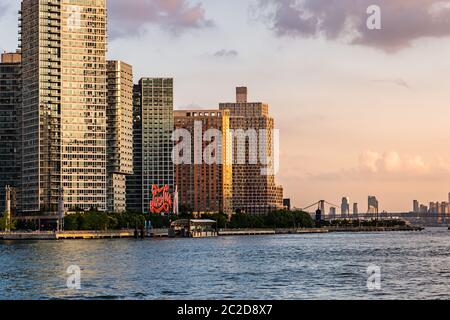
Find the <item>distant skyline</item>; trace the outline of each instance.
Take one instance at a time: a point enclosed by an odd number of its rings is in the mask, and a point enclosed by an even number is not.
[[[446,147],[450,139],[450,38],[450,1],[434,0],[306,0],[296,5],[294,0],[205,0],[201,1],[171,0],[109,0],[109,58],[124,61],[133,65],[135,81],[144,76],[175,78],[175,108],[218,108],[220,102],[234,102],[234,87],[242,85],[248,87],[250,100],[267,102],[281,136],[281,165],[277,181],[284,186],[285,196],[293,199],[293,206],[302,207],[322,199],[338,204],[344,195],[360,205],[360,212],[366,211],[367,195],[376,195],[380,203],[380,211],[410,211],[414,198],[425,204],[431,201],[447,201],[450,190],[450,153]],[[19,0],[2,0],[0,7],[0,50],[13,51],[17,48]],[[382,8],[382,30],[369,31],[365,27],[366,7],[375,2]],[[319,23],[318,16],[323,17],[325,22]]]

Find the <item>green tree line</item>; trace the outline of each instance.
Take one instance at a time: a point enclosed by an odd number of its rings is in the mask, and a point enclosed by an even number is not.
[[[180,219],[189,219],[198,218],[216,220],[218,228],[229,228],[233,229],[252,228],[307,228],[314,227],[315,223],[308,213],[297,211],[276,211],[272,212],[267,215],[251,215],[242,213],[234,214],[229,222],[227,214],[222,213],[208,214],[204,214],[199,217],[195,217],[191,212],[186,211],[182,212],[178,215],[163,216],[155,214],[143,214],[131,212],[117,213],[109,213],[94,211],[87,212],[79,212],[65,216],[64,223],[65,230],[112,230],[140,228],[145,225],[145,221],[150,221],[153,228],[165,228],[169,227],[171,222]]]

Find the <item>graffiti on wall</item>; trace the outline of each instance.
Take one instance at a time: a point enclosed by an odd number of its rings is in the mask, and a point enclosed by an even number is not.
[[[152,185],[152,199],[150,203],[150,209],[151,213],[159,214],[164,213],[169,213],[172,208],[173,204],[172,202],[172,198],[169,191],[169,187],[170,186],[166,185],[162,187],[158,187],[157,185]]]

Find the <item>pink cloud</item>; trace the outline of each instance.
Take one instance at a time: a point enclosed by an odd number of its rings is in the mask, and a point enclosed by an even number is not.
[[[112,39],[124,36],[137,35],[145,31],[145,27],[151,24],[158,25],[165,30],[177,34],[190,29],[200,29],[209,27],[213,25],[212,21],[206,18],[204,9],[201,4],[192,5],[186,0],[108,0],[108,11],[110,19],[109,27],[110,31],[110,35]]]
[[[346,168],[338,171],[330,172],[324,172],[316,174],[310,174],[308,179],[322,181],[371,181],[375,180],[384,181],[391,181],[396,180],[401,181],[412,180],[418,183],[422,180],[433,181],[447,181],[450,177],[450,163],[443,158],[427,159],[420,155],[406,155],[393,151],[380,153],[375,151],[368,150],[363,152],[359,155],[358,164],[351,168]]]
[[[352,44],[374,47],[389,52],[394,52],[409,46],[414,40],[427,37],[444,37],[450,35],[450,0],[300,0],[259,0],[260,6],[269,22],[270,26],[279,36],[302,37],[313,37],[320,36],[330,40],[340,40]],[[378,5],[381,9],[382,30],[369,30],[366,25],[368,15],[366,11],[370,5]]]

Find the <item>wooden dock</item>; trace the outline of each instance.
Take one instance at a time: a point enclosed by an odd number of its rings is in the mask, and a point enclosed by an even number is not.
[[[130,238],[134,237],[134,230],[124,230],[120,231],[72,231],[50,232],[20,232],[0,233],[0,239],[3,240],[56,240],[79,239],[105,239],[126,238]]]
[[[327,233],[330,231],[326,229],[314,228],[310,228],[306,229],[235,229],[237,230],[231,229],[227,229],[219,230],[218,235],[221,236],[240,236],[261,235],[270,235],[293,234],[310,234],[323,233]]]
[[[222,229],[217,232],[216,236],[249,236],[295,234],[319,234],[341,232],[382,232],[405,231],[422,231],[423,227],[402,226],[404,227],[339,227],[296,229]],[[42,231],[38,232],[0,232],[0,240],[20,241],[23,240],[60,240],[83,239],[111,239],[132,238],[136,237],[134,228],[133,230],[107,231],[72,231],[48,232]],[[152,229],[149,233],[145,232],[145,237],[158,238],[167,238],[169,235],[169,229]]]
[[[245,229],[233,230],[229,229],[231,230],[219,230],[218,233],[219,236],[241,236],[260,235],[274,235],[276,234],[275,230],[255,229]]]
[[[329,232],[344,232],[342,233],[349,232],[395,232],[416,231],[423,231],[424,229],[423,227],[407,226],[395,226],[393,227],[329,227],[327,228]]]
[[[165,238],[169,236],[169,230],[167,229],[152,229],[150,232],[149,236],[155,238]]]

